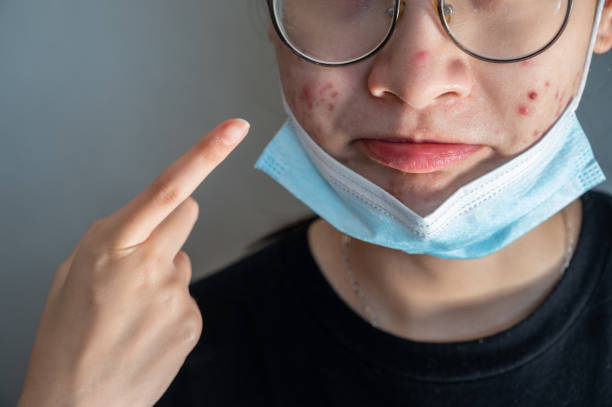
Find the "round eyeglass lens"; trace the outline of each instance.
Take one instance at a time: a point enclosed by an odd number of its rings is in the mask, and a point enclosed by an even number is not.
[[[308,58],[315,61],[328,64],[338,64],[350,62],[361,58],[375,50],[384,42],[393,26],[396,2],[392,0],[273,0],[273,9],[278,27],[286,41],[299,53]]]
[[[440,0],[446,26],[450,34],[459,44],[472,53],[492,59],[503,60],[517,59],[537,52],[548,45],[560,32],[570,10],[570,0]]]

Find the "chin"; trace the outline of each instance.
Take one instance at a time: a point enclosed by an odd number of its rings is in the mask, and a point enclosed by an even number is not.
[[[403,172],[387,167],[379,168],[380,172],[376,170],[377,174],[367,178],[385,190],[409,208],[421,216],[431,213],[460,188],[490,171],[500,164],[497,160],[484,158],[478,161],[468,164],[453,166],[441,170],[418,173],[411,173]]]

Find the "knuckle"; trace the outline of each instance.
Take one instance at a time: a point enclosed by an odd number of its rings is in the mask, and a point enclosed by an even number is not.
[[[85,265],[95,274],[107,269],[111,262],[110,254],[106,251],[99,247],[93,242],[83,245],[83,257],[81,261],[84,261]]]
[[[184,250],[181,250],[176,254],[175,263],[179,268],[191,268],[191,260],[189,256]]]
[[[139,277],[139,281],[141,284],[145,284],[149,286],[154,286],[159,284],[163,279],[164,274],[168,271],[166,270],[171,267],[163,255],[164,254],[153,251],[149,251],[144,257],[139,265],[137,274]]]
[[[189,306],[183,317],[181,323],[181,337],[184,342],[191,344],[195,344],[199,340],[203,327],[203,319],[198,307],[194,302],[194,306]]]
[[[152,195],[154,200],[155,200],[163,206],[170,206],[175,205],[180,198],[181,194],[180,189],[169,181],[164,178],[165,177],[160,176],[153,182],[152,186]]]
[[[106,226],[106,219],[96,219],[91,223],[79,244],[78,250],[86,253],[90,257],[104,256],[107,245],[105,241],[106,238],[104,229]]]

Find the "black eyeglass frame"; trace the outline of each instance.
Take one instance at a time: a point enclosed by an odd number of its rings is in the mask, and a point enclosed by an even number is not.
[[[359,62],[371,56],[384,47],[391,37],[399,19],[402,0],[395,0],[394,11],[394,17],[388,32],[386,36],[380,44],[372,50],[360,57],[344,62],[323,62],[315,59],[303,53],[293,46],[283,33],[278,22],[278,18],[274,8],[274,0],[267,0],[269,12],[274,29],[281,40],[293,53],[305,60],[314,64],[328,67],[345,66]],[[461,44],[452,34],[444,15],[445,0],[436,0],[438,17],[447,35],[459,49],[473,57],[487,62],[498,63],[511,63],[518,62],[535,57],[545,51],[557,41],[564,31],[569,21],[573,5],[573,0],[567,0],[568,4],[566,14],[563,22],[557,34],[545,45],[541,48],[527,55],[521,57],[501,59],[502,58],[493,58],[480,55]]]

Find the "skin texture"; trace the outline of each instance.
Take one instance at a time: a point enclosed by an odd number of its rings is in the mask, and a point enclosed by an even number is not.
[[[459,50],[446,35],[430,2],[422,1],[409,2],[390,41],[375,55],[356,64],[331,68],[311,64],[294,55],[278,38],[271,27],[268,35],[275,46],[282,87],[287,101],[300,124],[325,151],[342,163],[386,190],[422,216],[427,215],[461,186],[499,166],[527,149],[540,139],[564,110],[579,87],[596,5],[594,1],[575,1],[568,26],[558,41],[544,53],[519,63],[493,64],[473,58]],[[431,341],[463,340],[494,333],[513,325],[531,312],[558,282],[567,239],[577,237],[581,221],[581,204],[578,200],[566,211],[573,231],[567,235],[561,214],[557,214],[513,244],[486,258],[462,261],[441,259],[425,255],[412,255],[354,240],[350,252],[354,273],[386,331],[408,338]],[[360,138],[402,137],[417,141],[477,144],[485,147],[463,161],[438,170],[405,172],[389,167],[365,154]],[[352,291],[341,261],[340,233],[321,219],[308,231],[311,250],[323,273],[339,296],[365,318],[362,306]],[[594,52],[607,52],[612,44],[610,22],[612,18],[611,3],[607,1]]]

